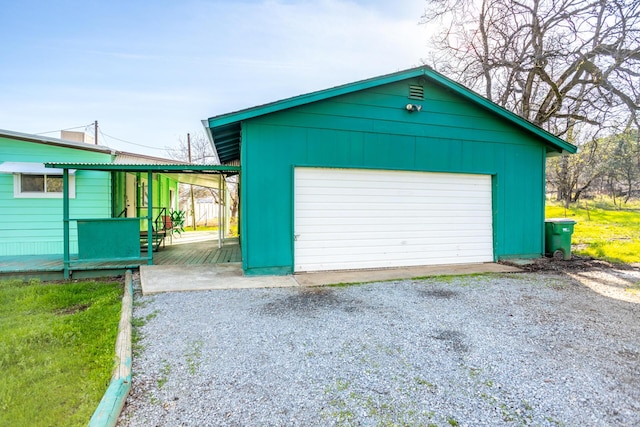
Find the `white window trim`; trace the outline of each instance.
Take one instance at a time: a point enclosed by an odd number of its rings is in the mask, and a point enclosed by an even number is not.
[[[21,187],[21,173],[14,173],[14,198],[28,198],[59,199],[63,198],[63,192],[51,192],[47,193],[43,192],[22,192]],[[69,198],[74,199],[76,194],[75,187],[75,176],[70,174],[69,177]],[[59,174],[54,172],[49,174],[35,173],[37,174],[24,174],[25,175],[42,175],[59,176]]]

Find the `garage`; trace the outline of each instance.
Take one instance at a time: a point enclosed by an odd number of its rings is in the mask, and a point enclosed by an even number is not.
[[[493,262],[491,175],[416,172],[360,169],[309,168],[295,168],[295,272],[397,267],[486,262]]]
[[[503,259],[540,257],[544,251],[545,164],[548,157],[574,153],[577,148],[428,67],[417,67],[215,116],[202,121],[221,164],[241,166],[239,229],[244,275],[280,275],[303,272],[496,262]]]

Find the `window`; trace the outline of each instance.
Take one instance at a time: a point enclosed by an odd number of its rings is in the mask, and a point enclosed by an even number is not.
[[[63,178],[61,175],[31,174],[14,174],[14,197],[21,198],[63,198]],[[74,176],[69,176],[69,197],[75,198],[75,181]]]

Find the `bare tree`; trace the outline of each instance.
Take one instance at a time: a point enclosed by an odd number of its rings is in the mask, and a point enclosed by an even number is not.
[[[439,29],[432,41],[433,52],[427,60],[432,66],[535,124],[556,135],[580,145],[626,129],[639,127],[640,97],[640,3],[636,0],[429,0],[421,22],[427,25],[437,25]],[[566,197],[575,199],[575,193],[595,179],[592,168],[576,168],[582,175],[573,178],[578,182]],[[560,175],[573,172],[563,167],[575,160],[556,160]],[[594,144],[587,156],[597,154],[598,146]]]
[[[609,194],[615,203],[619,196],[625,204],[629,201],[631,197],[638,195],[638,187],[640,183],[640,141],[636,132],[627,132],[622,134],[618,134],[605,139],[601,142],[605,146],[604,167],[604,174],[603,174]]]
[[[200,133],[191,134],[190,142],[191,162],[197,164],[214,164],[218,163],[217,158],[214,153],[211,144],[204,134]],[[187,138],[183,137],[178,138],[179,143],[177,148],[170,148],[167,150],[170,158],[177,160],[186,162],[189,161],[189,144]]]
[[[190,143],[190,148],[187,138],[179,138],[179,144],[177,148],[172,148],[167,150],[170,158],[186,162],[189,161],[189,149],[191,153],[191,162],[197,164],[217,164],[218,160],[208,139],[201,133],[191,134]],[[228,189],[230,193],[231,205],[231,216],[235,217],[237,213],[239,199],[238,192],[237,177],[231,177],[226,180]],[[221,199],[217,189],[197,186],[193,186],[194,197],[199,198],[204,198],[211,197],[216,204],[225,203]],[[180,197],[181,201],[187,200],[190,196],[189,188],[181,185]]]

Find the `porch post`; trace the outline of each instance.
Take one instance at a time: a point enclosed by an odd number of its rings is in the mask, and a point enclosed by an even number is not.
[[[65,280],[70,278],[70,245],[69,238],[70,234],[69,229],[69,214],[70,210],[69,205],[69,186],[68,169],[64,167],[63,172],[63,272]]]
[[[153,243],[154,239],[153,220],[153,175],[152,171],[148,171],[147,207],[148,211],[147,219],[148,221],[148,265],[153,265]]]
[[[223,225],[222,218],[222,205],[224,201],[222,193],[222,175],[218,174],[218,204],[218,248],[220,249],[222,246],[222,242],[223,234],[222,229]]]

